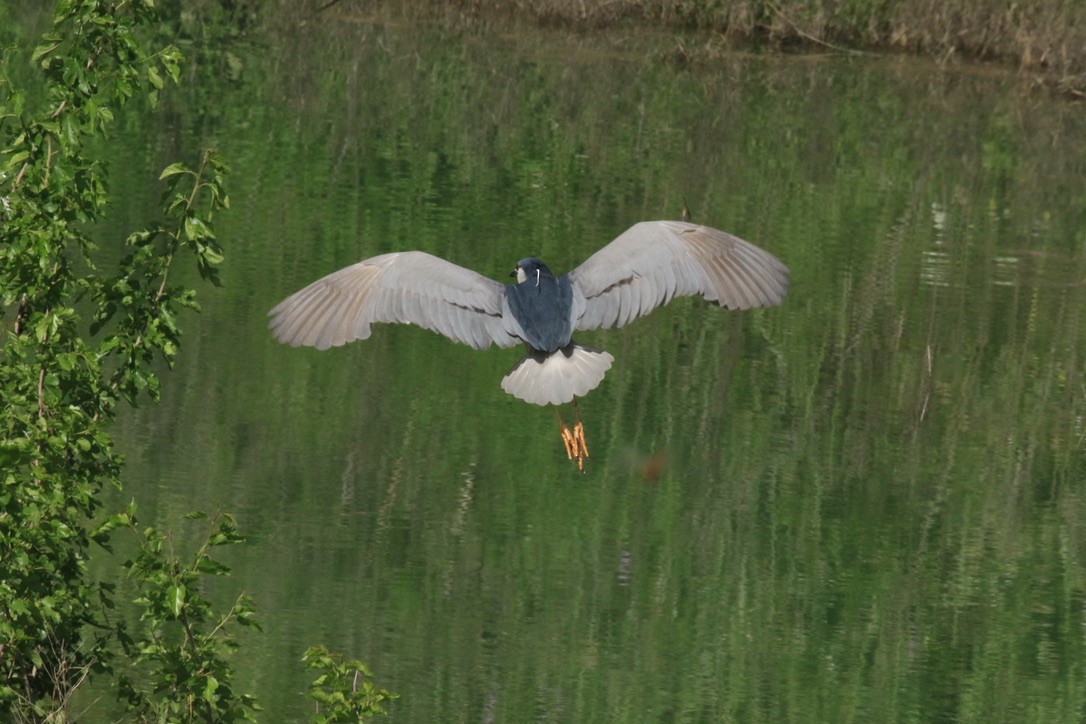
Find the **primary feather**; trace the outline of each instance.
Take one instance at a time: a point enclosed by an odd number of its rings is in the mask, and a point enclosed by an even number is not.
[[[650,221],[635,224],[568,274],[575,290],[583,296],[583,309],[574,322],[575,329],[584,330],[622,326],[679,296],[699,295],[712,302],[731,309],[774,306],[781,302],[788,287],[788,268],[774,256],[734,235],[709,227],[679,221]]]
[[[520,341],[516,329],[503,318],[503,285],[475,272],[422,252],[413,251],[387,254],[368,259],[325,276],[285,299],[270,311],[270,327],[278,340],[293,346],[305,345],[323,349],[370,337],[372,323],[413,323],[479,349],[490,346],[511,347]]]

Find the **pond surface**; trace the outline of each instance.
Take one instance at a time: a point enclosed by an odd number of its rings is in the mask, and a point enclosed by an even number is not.
[[[192,508],[233,511],[250,543],[230,553],[234,576],[214,582],[223,599],[243,590],[254,596],[265,633],[245,637],[236,668],[275,722],[307,716],[301,653],[316,642],[368,663],[378,683],[401,695],[391,708],[396,721],[1080,721],[1086,712],[1086,376],[1086,112],[1026,90],[1013,76],[892,58],[679,52],[707,39],[376,24],[343,18],[307,24],[252,51],[235,50],[241,74],[218,78],[209,62],[161,114],[131,122],[112,170],[117,228],[130,230],[155,214],[158,170],[213,145],[230,161],[232,209],[216,220],[228,256],[221,289],[201,289],[202,314],[188,317],[181,363],[163,378],[163,401],[123,420],[128,486],[144,521],[177,531],[180,543],[201,533],[181,516]],[[617,358],[605,382],[580,403],[592,455],[582,476],[564,457],[551,411],[509,398],[498,385],[520,350],[475,351],[414,327],[378,327],[370,340],[325,352],[276,345],[266,329],[266,312],[283,297],[336,268],[390,250],[423,249],[503,281],[517,259],[533,254],[566,271],[639,219],[679,218],[685,205],[696,221],[729,230],[771,251],[792,268],[792,286],[783,307],[736,314],[686,298],[622,329],[578,335]]]

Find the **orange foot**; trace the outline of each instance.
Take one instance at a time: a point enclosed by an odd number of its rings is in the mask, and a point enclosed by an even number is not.
[[[584,459],[589,457],[582,421],[577,421],[572,429],[563,424],[560,429],[562,438],[567,454],[567,458],[571,460],[576,459],[580,473],[584,471]]]

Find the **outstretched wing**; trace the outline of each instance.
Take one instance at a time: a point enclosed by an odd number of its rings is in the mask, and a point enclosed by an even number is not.
[[[305,345],[323,349],[370,337],[372,324],[382,322],[415,324],[481,350],[493,344],[507,348],[520,341],[503,321],[503,285],[475,272],[422,252],[400,252],[373,257],[325,276],[285,299],[269,312],[271,328],[277,340],[294,346]]]
[[[778,305],[784,297],[788,284],[788,268],[773,255],[731,234],[709,227],[678,221],[648,221],[637,223],[568,274],[577,296],[583,295],[583,309],[575,312],[574,327],[579,330],[622,326],[679,296],[697,295],[726,308],[741,309]]]

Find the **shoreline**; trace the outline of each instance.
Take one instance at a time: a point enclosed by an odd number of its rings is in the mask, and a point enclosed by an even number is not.
[[[961,0],[952,7],[923,0],[854,0],[850,3],[831,0],[721,0],[715,4],[688,0],[448,0],[435,4],[417,0],[396,6],[399,16],[434,16],[467,26],[496,24],[527,25],[587,32],[617,29],[649,28],[658,32],[706,32],[714,41],[695,49],[680,43],[676,50],[676,61],[705,62],[726,46],[748,42],[781,51],[853,54],[904,54],[930,58],[940,65],[961,62],[989,64],[1019,73],[1031,88],[1043,88],[1071,100],[1086,100],[1086,4],[1044,0],[1023,7],[1016,3],[985,0]],[[357,16],[358,7],[342,0],[325,0],[302,12]],[[392,6],[380,1],[365,8],[366,15],[389,13]]]

